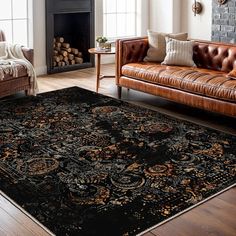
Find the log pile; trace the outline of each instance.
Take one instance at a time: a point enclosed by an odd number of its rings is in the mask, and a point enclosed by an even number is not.
[[[53,66],[56,67],[60,67],[70,65],[78,64],[82,64],[83,62],[83,57],[81,52],[76,48],[72,48],[70,44],[66,42],[64,42],[64,38],[62,37],[56,37],[55,39],[54,37],[53,52]]]

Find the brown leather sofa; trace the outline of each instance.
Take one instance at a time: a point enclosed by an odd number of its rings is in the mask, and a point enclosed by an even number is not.
[[[25,91],[26,95],[28,94],[30,87],[30,79],[27,73],[27,71],[25,67],[19,64],[18,66],[17,64],[18,70],[18,77],[13,78],[13,77],[9,75],[5,75],[3,79],[4,80],[0,80],[0,97],[8,96],[9,95],[14,94],[19,91]],[[31,62],[32,65],[33,63],[33,49],[25,48],[27,47],[22,47],[22,49],[23,53],[27,60]],[[6,41],[5,35],[3,31],[1,29],[0,31],[0,41]]]
[[[137,90],[159,96],[163,97],[172,101],[230,116],[236,117],[236,80],[228,78],[226,74],[236,67],[236,44],[219,43],[207,41],[203,41],[195,40],[193,51],[193,59],[198,67],[171,66],[163,65],[153,62],[144,62],[143,60],[147,53],[148,47],[148,37],[141,38],[123,39],[116,40],[116,81],[118,88],[118,97],[121,98],[122,87]]]

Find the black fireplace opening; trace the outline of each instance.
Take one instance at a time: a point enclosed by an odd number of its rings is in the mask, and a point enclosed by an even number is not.
[[[71,46],[68,48],[73,48],[78,49],[78,51],[82,53],[82,57],[85,63],[86,62],[90,62],[90,56],[88,52],[88,50],[90,47],[90,41],[91,39],[89,26],[90,24],[90,20],[89,13],[68,13],[66,14],[55,14],[54,17],[54,37],[55,39],[59,38],[63,38],[65,43],[69,44]]]
[[[94,57],[88,53],[88,49],[94,47],[94,5],[92,0],[91,0],[87,0],[85,5],[84,0],[74,0],[66,1],[58,0],[57,4],[52,3],[53,0],[47,0],[47,14],[46,36],[47,70],[49,74],[80,69],[94,66]],[[88,5],[88,1],[92,2]]]

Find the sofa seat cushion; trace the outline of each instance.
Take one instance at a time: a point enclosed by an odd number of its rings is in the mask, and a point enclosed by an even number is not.
[[[136,79],[169,87],[174,88],[196,94],[228,101],[235,102],[236,100],[236,81],[226,77],[227,73],[218,71],[200,68],[192,67],[176,66],[172,66],[162,65],[158,63],[146,62],[141,62],[139,63],[130,63],[122,66],[121,74],[124,76]]]
[[[18,76],[16,77],[23,77],[28,76],[27,71],[27,70],[23,65],[19,64],[16,65],[18,72]],[[4,78],[2,79],[4,80],[8,80],[13,78],[12,75],[8,74],[5,74]]]

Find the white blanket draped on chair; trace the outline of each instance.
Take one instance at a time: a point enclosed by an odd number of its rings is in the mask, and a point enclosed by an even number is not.
[[[36,95],[36,94],[38,90],[36,78],[36,74],[33,66],[25,57],[22,51],[22,46],[18,44],[10,44],[6,42],[0,42],[0,80],[2,80],[3,79],[5,74],[8,74],[13,76],[14,77],[18,77],[18,71],[17,64],[23,65],[27,70],[28,75],[30,78],[30,85],[31,83],[29,94],[32,95]]]

